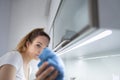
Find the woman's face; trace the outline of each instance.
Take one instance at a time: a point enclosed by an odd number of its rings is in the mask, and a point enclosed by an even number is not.
[[[43,36],[39,36],[35,38],[32,43],[27,43],[27,53],[31,59],[35,59],[38,60],[38,57],[43,49],[48,46],[49,41],[47,37]]]

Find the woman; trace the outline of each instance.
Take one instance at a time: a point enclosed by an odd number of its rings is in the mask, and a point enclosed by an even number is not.
[[[34,59],[38,60],[38,57],[43,49],[48,46],[48,45],[50,41],[50,37],[42,30],[44,29],[40,29],[39,28],[35,29],[26,35],[19,43],[16,49],[16,51],[13,51],[9,52],[0,58],[0,80],[29,80],[29,74],[30,70],[29,63],[32,59]],[[54,80],[56,77],[58,73],[54,68],[53,66],[48,67],[48,64],[46,61],[39,69],[37,73],[36,74],[36,80]],[[53,75],[49,76],[47,76],[51,73],[49,72],[53,72],[54,71]],[[46,69],[47,66],[48,68]]]

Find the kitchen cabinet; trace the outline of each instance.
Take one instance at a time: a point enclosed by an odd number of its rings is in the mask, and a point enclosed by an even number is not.
[[[115,36],[117,32],[119,35],[119,31],[115,31],[120,29],[120,8],[119,10],[120,5],[120,1],[118,0],[105,0],[107,1],[101,0],[66,0],[61,0],[61,2],[55,18],[53,24],[53,37],[54,43],[53,47],[55,51],[60,52],[67,49],[68,48],[72,48],[70,47],[74,45],[72,44],[80,43],[88,39],[87,37],[92,37],[108,29],[111,30],[112,30],[114,36]],[[56,47],[57,45],[57,49]],[[115,38],[114,39],[115,41]],[[117,42],[116,43],[117,45]]]
[[[79,36],[81,36],[81,38],[89,34],[95,30],[95,29],[99,27],[98,21],[97,6],[97,0],[61,0],[61,2],[57,13],[53,23],[54,31],[54,38],[53,36],[54,40],[54,49],[57,45],[58,46],[62,47],[66,44],[70,42]],[[60,46],[61,42],[63,44]]]
[[[120,7],[119,9],[120,5],[120,0],[113,0],[115,1],[111,0],[104,0],[106,1],[102,0],[98,0],[98,4],[99,14],[99,23],[101,28],[114,29],[120,29]]]

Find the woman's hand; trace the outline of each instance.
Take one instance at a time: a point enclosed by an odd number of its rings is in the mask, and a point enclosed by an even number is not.
[[[36,74],[36,80],[55,80],[56,77],[57,77],[58,73],[57,71],[54,71],[54,67],[52,67],[52,66],[48,67],[48,62],[45,62],[41,66]],[[48,76],[51,72],[53,72],[50,76]],[[46,69],[47,66],[48,68]],[[54,72],[53,72],[54,71]]]

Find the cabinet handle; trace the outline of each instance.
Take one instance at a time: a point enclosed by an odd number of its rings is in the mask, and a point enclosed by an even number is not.
[[[58,44],[58,45],[52,50],[56,52],[58,50],[64,45],[68,43],[70,40],[64,40]]]

